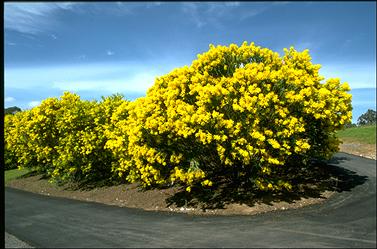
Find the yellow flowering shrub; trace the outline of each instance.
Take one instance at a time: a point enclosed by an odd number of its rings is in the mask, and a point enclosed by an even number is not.
[[[98,103],[94,101],[84,101],[76,94],[65,93],[61,98],[61,104],[63,107],[57,115],[58,118],[56,126],[60,133],[58,146],[54,147],[58,155],[53,162],[53,166],[52,177],[63,181],[68,179],[77,181],[82,180],[96,181],[97,180],[105,180],[111,176],[112,153],[103,147],[106,142],[106,138],[104,132],[110,120],[109,116],[115,107],[116,103],[121,101],[119,97],[103,99],[102,103]]]
[[[284,50],[284,55],[245,42],[240,46],[210,46],[209,51],[198,56],[191,65],[178,68],[156,80],[145,96],[130,102],[125,100],[119,95],[103,98],[101,102],[81,100],[77,94],[65,93],[60,99],[49,98],[33,109],[21,112],[6,118],[5,141],[10,161],[17,159],[17,164],[26,167],[33,167],[57,180],[102,180],[118,178],[131,182],[139,182],[144,186],[167,186],[177,183],[185,187],[187,191],[200,188],[216,187],[223,181],[243,184],[253,189],[272,191],[292,188],[288,173],[309,165],[310,159],[316,158],[327,159],[338,150],[339,141],[335,135],[335,131],[351,120],[351,95],[347,93],[350,89],[347,83],[341,83],[339,79],[324,79],[319,73],[320,65],[313,65],[308,50],[299,52],[292,48]]]
[[[130,181],[140,181],[144,186],[169,184],[179,182],[186,186],[189,192],[193,186],[210,186],[222,177],[226,178],[232,175],[240,176],[251,185],[263,190],[291,189],[289,181],[282,176],[285,166],[294,167],[314,157],[329,158],[338,148],[338,141],[335,136],[335,130],[340,128],[351,119],[351,95],[346,92],[350,90],[346,83],[341,84],[339,79],[329,79],[325,83],[319,73],[320,66],[312,64],[308,51],[298,52],[292,48],[284,50],[285,54],[281,57],[278,53],[244,42],[241,47],[234,44],[228,46],[210,46],[210,50],[199,56],[191,65],[176,69],[164,76],[157,78],[154,85],[149,89],[146,96],[119,108],[113,115],[114,126],[113,137],[107,144],[117,155],[120,161],[118,168],[113,169]]]
[[[18,112],[13,115],[7,115],[4,120],[4,130],[5,154],[6,152],[5,158],[12,158],[14,161],[11,163],[17,165],[17,167],[32,167],[36,169],[40,172],[44,172],[46,169],[44,166],[39,164],[37,152],[34,141],[38,135],[33,134],[30,132],[33,121],[33,115],[32,110],[25,110],[27,111]]]
[[[16,118],[15,118],[14,114],[8,114],[4,116],[4,164],[4,168],[5,170],[14,169],[18,167],[18,156],[15,152],[15,151],[7,142],[8,139],[9,141],[9,135],[13,130],[15,127]]]
[[[31,167],[39,172],[47,175],[54,181],[62,182],[70,180],[73,181],[80,181],[84,180],[89,181],[106,180],[112,177],[111,167],[113,160],[112,152],[104,148],[106,141],[105,130],[110,126],[110,118],[113,111],[116,108],[124,101],[120,95],[115,95],[104,99],[99,104],[95,101],[84,101],[76,94],[66,92],[60,99],[54,98],[49,98],[43,101],[39,106],[27,111],[16,113],[12,121],[12,125],[6,125],[8,130],[6,137],[6,144],[16,152],[21,167]]]

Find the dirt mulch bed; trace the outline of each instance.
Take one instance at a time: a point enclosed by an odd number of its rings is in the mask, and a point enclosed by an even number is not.
[[[376,146],[371,144],[363,144],[357,141],[354,141],[350,139],[344,139],[342,144],[340,146],[340,151],[355,155],[372,159],[376,160]]]
[[[44,195],[68,198],[92,202],[96,202],[123,207],[138,208],[151,211],[162,211],[186,213],[196,215],[251,215],[280,210],[294,209],[323,202],[330,198],[334,193],[349,190],[355,186],[363,183],[365,179],[354,172],[349,171],[343,168],[332,165],[320,165],[311,168],[309,172],[316,172],[309,177],[304,174],[296,179],[295,190],[289,193],[261,194],[239,191],[226,186],[216,192],[216,193],[209,191],[205,194],[197,195],[189,194],[179,187],[174,187],[162,189],[141,190],[137,184],[122,184],[114,186],[110,186],[94,187],[90,189],[79,189],[72,185],[67,185],[59,186],[49,183],[47,179],[43,179],[40,175],[28,176],[13,180],[7,183],[7,186]]]
[[[16,179],[9,182],[6,186],[40,194],[50,196],[61,197],[85,201],[96,202],[123,207],[138,208],[153,211],[160,211],[179,212],[200,215],[209,215],[213,214],[222,215],[249,215],[278,210],[283,210],[301,207],[322,202],[331,196],[335,192],[331,191],[325,191],[315,197],[303,197],[296,200],[286,200],[288,201],[274,200],[271,196],[253,200],[254,204],[250,205],[243,203],[227,203],[220,208],[204,208],[199,205],[191,207],[189,203],[181,205],[178,203],[172,203],[172,199],[177,195],[185,193],[178,187],[163,189],[141,190],[137,184],[123,184],[116,186],[101,187],[88,190],[71,190],[64,186],[57,186],[48,182],[49,181],[38,175],[25,178]]]
[[[293,209],[324,202],[334,194],[345,190],[349,190],[365,181],[365,178],[345,169],[332,165],[322,165],[314,166],[310,171],[315,173],[309,176],[304,175],[296,179],[296,188],[292,193],[269,194],[255,194],[225,187],[215,193],[209,192],[204,195],[194,196],[186,193],[183,189],[176,187],[161,189],[141,190],[137,184],[124,184],[113,186],[94,187],[89,189],[78,188],[73,185],[58,186],[50,183],[38,175],[24,177],[10,181],[5,185],[15,188],[49,196],[61,197],[124,207],[137,208],[152,211],[162,211],[186,213],[196,215],[252,215],[271,211]],[[346,140],[340,146],[340,151],[376,160],[376,150],[375,146],[363,144]]]

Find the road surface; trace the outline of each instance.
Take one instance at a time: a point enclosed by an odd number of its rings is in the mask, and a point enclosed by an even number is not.
[[[185,214],[146,211],[135,209],[40,195],[10,188],[5,188],[5,231],[34,247],[91,247],[124,247],[250,247],[342,247],[346,248],[355,247],[367,247],[376,248],[376,161],[338,152],[332,161],[332,165],[345,169],[353,177],[348,178],[351,187],[334,195],[323,203],[305,207],[300,209],[280,211],[251,216],[192,216]],[[11,246],[6,240],[6,248]]]

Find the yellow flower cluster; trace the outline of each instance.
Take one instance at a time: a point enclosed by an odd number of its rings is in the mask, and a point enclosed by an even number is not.
[[[292,189],[291,183],[284,176],[284,168],[298,166],[307,159],[315,157],[329,158],[338,148],[339,142],[334,133],[351,119],[351,95],[346,92],[350,90],[347,83],[341,84],[340,79],[328,79],[325,83],[319,73],[320,65],[313,65],[308,51],[298,52],[293,48],[285,49],[283,57],[268,49],[244,42],[241,46],[210,46],[209,51],[201,55],[188,66],[176,69],[166,75],[157,78],[145,97],[129,102],[115,96],[105,99],[100,103],[79,100],[78,95],[66,94],[60,99],[47,99],[37,108],[14,115],[7,131],[6,142],[10,148],[14,148],[22,165],[49,165],[46,169],[52,177],[65,175],[79,177],[93,175],[101,177],[116,176],[131,182],[139,181],[143,186],[169,185],[180,182],[189,192],[195,187],[207,187],[216,186],[218,177],[229,178],[229,174],[247,176],[249,184],[263,190]]]

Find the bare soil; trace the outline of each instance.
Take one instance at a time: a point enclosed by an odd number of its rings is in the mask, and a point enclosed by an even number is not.
[[[49,196],[62,197],[92,202],[96,202],[123,207],[138,208],[151,211],[161,211],[186,213],[196,215],[253,215],[271,211],[293,209],[324,202],[336,192],[347,190],[359,184],[363,183],[364,179],[345,169],[335,166],[317,165],[309,171],[316,172],[310,176],[304,175],[297,178],[294,191],[270,194],[262,193],[255,194],[226,186],[216,192],[210,190],[206,193],[197,195],[185,192],[183,188],[177,187],[158,189],[142,190],[136,183],[111,186],[101,186],[83,189],[73,185],[58,186],[49,182],[40,175],[33,175],[12,180],[6,184],[7,186]],[[341,151],[376,159],[376,148],[345,143],[341,147]]]
[[[340,151],[359,156],[367,158],[376,160],[376,145],[372,144],[366,144],[350,139],[344,139],[342,144],[340,146]]]
[[[107,186],[95,188],[87,190],[73,190],[66,186],[59,186],[49,183],[47,179],[43,179],[40,175],[12,180],[7,185],[7,186],[44,195],[51,196],[68,198],[92,202],[96,202],[123,207],[138,208],[153,211],[161,211],[178,212],[203,215],[217,214],[218,215],[249,215],[278,210],[283,210],[301,207],[322,202],[328,198],[334,193],[331,191],[325,191],[319,194],[314,197],[302,198],[295,200],[287,199],[286,201],[276,200],[272,197],[266,197],[254,200],[254,205],[239,202],[237,203],[227,203],[220,208],[204,208],[199,205],[193,206],[184,200],[185,204],[174,203],[171,199],[180,194],[184,194],[184,190],[176,187],[161,189],[142,190],[136,183],[130,184],[123,184],[115,186]]]

